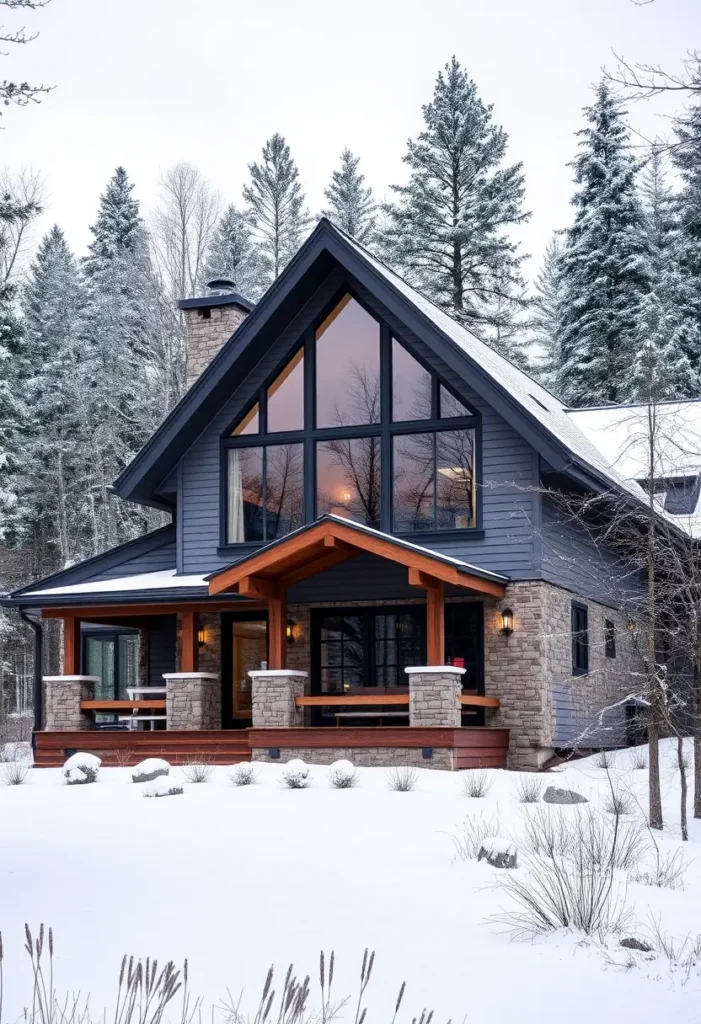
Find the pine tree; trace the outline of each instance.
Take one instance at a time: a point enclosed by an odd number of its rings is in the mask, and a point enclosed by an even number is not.
[[[631,400],[652,401],[691,396],[698,392],[698,371],[693,369],[684,350],[685,330],[683,303],[679,301],[683,290],[679,266],[679,232],[675,209],[675,199],[667,182],[664,156],[661,146],[655,144],[643,174],[641,191],[643,199],[650,265],[650,291],[642,298],[638,324],[638,338],[627,395]]]
[[[679,226],[678,252],[681,287],[678,299],[682,313],[681,342],[691,365],[697,374],[701,375],[701,98],[697,98],[682,117],[678,118],[675,124],[677,143],[673,150],[674,161],[682,181],[682,187],[677,199]]]
[[[221,277],[228,278],[235,282],[238,291],[247,298],[257,300],[266,288],[260,252],[254,241],[250,217],[230,203],[222,216],[216,229],[208,254],[205,269],[206,280]]]
[[[628,398],[630,370],[638,343],[638,330],[643,300],[650,288],[650,256],[643,211],[636,188],[637,165],[630,153],[623,108],[604,82],[597,87],[594,104],[584,109],[588,126],[578,132],[580,151],[573,163],[577,191],[572,201],[577,210],[573,225],[568,229],[561,262],[563,287],[565,291],[560,340],[561,359],[557,376],[559,393],[573,405],[617,403]]]
[[[262,151],[262,162],[249,165],[252,183],[244,188],[243,193],[259,247],[262,270],[266,285],[270,284],[281,272],[300,246],[309,218],[304,206],[304,196],[299,179],[299,173],[284,137],[276,133],[265,144]]]
[[[479,337],[494,342],[498,333],[507,338],[525,304],[518,245],[508,237],[508,231],[529,217],[523,210],[524,180],[521,163],[502,167],[507,147],[507,134],[492,122],[492,107],[481,102],[475,84],[454,57],[437,78],[432,102],[422,107],[425,127],[416,141],[410,140],[404,160],[411,172],[407,186],[392,186],[399,201],[385,207],[388,217],[387,231],[383,233],[383,255],[399,272]]]
[[[557,233],[548,244],[541,269],[536,280],[532,307],[531,328],[533,332],[532,343],[538,348],[534,369],[546,387],[554,389],[556,385],[557,369],[560,362],[560,331],[564,293],[561,267],[562,247]]]
[[[348,234],[367,246],[372,244],[376,221],[376,205],[373,200],[372,189],[364,185],[364,175],[358,171],[359,159],[347,147],[342,152],[340,170],[333,171],[330,184],[324,191],[330,207],[322,213]]]

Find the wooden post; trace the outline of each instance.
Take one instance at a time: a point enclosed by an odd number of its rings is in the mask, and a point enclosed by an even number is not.
[[[181,613],[181,662],[180,671],[185,672],[197,672],[199,667],[199,649],[198,638],[199,616],[196,610],[186,610]]]
[[[411,586],[418,587],[426,591],[427,627],[427,665],[441,666],[445,664],[444,593],[444,585],[442,581],[422,571],[410,567],[408,573],[409,582]]]
[[[276,590],[275,595],[268,598],[268,626],[269,668],[274,670],[285,669],[287,664],[286,659],[287,652],[286,621],[287,615],[286,588],[279,586]]]
[[[81,671],[80,619],[74,615],[64,616],[63,623],[63,675],[79,675]]]

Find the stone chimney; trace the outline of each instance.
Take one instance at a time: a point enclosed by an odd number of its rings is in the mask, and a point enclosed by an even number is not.
[[[183,310],[187,339],[187,388],[191,387],[230,337],[253,308],[254,304],[237,293],[235,283],[227,279],[221,278],[208,282],[208,295],[200,298],[183,299],[178,302],[178,308]]]

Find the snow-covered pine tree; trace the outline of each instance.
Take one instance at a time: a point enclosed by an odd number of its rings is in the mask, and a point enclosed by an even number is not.
[[[259,249],[264,282],[267,287],[279,275],[301,244],[305,230],[309,223],[309,217],[304,205],[305,198],[299,180],[299,173],[284,137],[276,132],[265,144],[262,150],[262,162],[249,165],[251,183],[242,190]]]
[[[652,401],[691,396],[698,393],[699,380],[698,371],[692,368],[684,349],[687,334],[684,303],[680,301],[683,291],[678,258],[679,250],[679,233],[673,193],[667,182],[663,146],[655,144],[643,172],[641,186],[650,259],[650,290],[642,299],[638,325],[638,339],[627,394],[629,400]]]
[[[60,228],[55,225],[41,241],[22,292],[21,303],[25,333],[25,357],[28,369],[26,387],[28,422],[24,446],[21,502],[29,521],[37,566],[44,575],[68,565],[89,549],[83,513],[86,484],[86,453],[89,449],[89,411],[86,405],[89,392],[79,386],[82,374],[82,358],[78,340],[78,326],[81,297],[80,277],[77,263]]]
[[[540,271],[536,280],[532,305],[531,325],[532,333],[531,341],[536,347],[536,351],[532,367],[547,388],[555,389],[557,368],[559,363],[560,328],[564,288],[562,283],[561,266],[562,245],[559,237],[556,233],[548,244]]]
[[[677,198],[677,208],[679,223],[678,253],[681,282],[679,301],[682,310],[681,343],[692,367],[701,376],[701,92],[683,115],[675,121],[677,142],[673,150],[673,159],[682,180],[682,187]]]
[[[455,57],[438,75],[432,102],[422,107],[425,127],[416,140],[410,140],[404,160],[411,172],[408,185],[392,187],[399,200],[384,207],[389,218],[382,239],[382,253],[391,266],[482,339],[494,343],[498,334],[503,338],[499,350],[510,356],[518,355],[518,346],[508,346],[508,336],[525,305],[521,264],[524,258],[507,232],[529,218],[523,207],[525,185],[521,163],[504,166],[508,135],[492,121],[492,106],[483,104],[476,87]]]
[[[355,156],[350,149],[346,148],[342,152],[340,169],[333,171],[329,185],[323,190],[330,207],[322,213],[348,234],[356,238],[363,244],[367,246],[372,244],[376,221],[376,205],[373,199],[372,189],[364,184],[365,178],[359,170],[359,157]]]
[[[254,240],[250,215],[237,209],[234,204],[230,204],[224,212],[217,226],[208,252],[205,270],[205,280],[223,277],[234,281],[239,292],[247,298],[257,301],[266,286],[260,251]]]
[[[573,225],[566,231],[561,263],[565,300],[562,307],[560,352],[561,359],[557,375],[557,391],[574,406],[624,402],[628,397],[630,370],[638,343],[638,328],[643,300],[650,290],[650,254],[643,211],[636,185],[637,165],[631,154],[623,107],[604,81],[596,89],[594,104],[584,109],[587,126],[579,131],[580,151],[573,162],[576,191],[572,201],[577,210]]]
[[[92,551],[98,552],[145,531],[155,520],[146,510],[117,501],[110,492],[110,485],[143,444],[162,415],[159,374],[153,351],[161,341],[158,331],[159,312],[145,229],[140,217],[138,201],[133,197],[133,186],[123,168],[118,168],[100,199],[97,221],[91,228],[94,238],[84,263],[85,289],[79,327],[82,348],[81,391],[88,410],[90,447],[86,454],[85,520],[90,523]]]

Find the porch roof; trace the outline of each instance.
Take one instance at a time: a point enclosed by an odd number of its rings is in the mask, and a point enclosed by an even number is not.
[[[407,567],[412,585],[423,586],[421,576],[496,597],[503,597],[508,576],[486,570],[458,558],[435,551],[336,515],[328,514],[208,576],[210,595],[222,594],[237,587],[240,596],[267,597],[271,586],[288,587],[364,552],[376,555]]]

